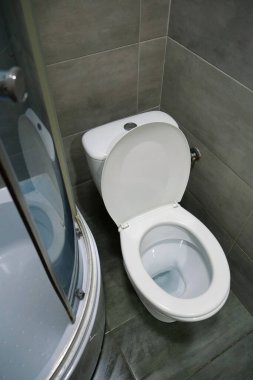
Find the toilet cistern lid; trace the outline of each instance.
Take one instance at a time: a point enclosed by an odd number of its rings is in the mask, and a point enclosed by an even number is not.
[[[107,158],[104,165],[101,183],[102,196],[107,210],[112,218],[118,226],[122,225],[132,218],[148,211],[165,205],[179,202],[182,198],[189,179],[191,159],[189,145],[182,131],[167,123],[149,123],[135,128],[119,140],[113,148]]]

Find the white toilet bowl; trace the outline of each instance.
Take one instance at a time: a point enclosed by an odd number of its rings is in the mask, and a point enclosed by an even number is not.
[[[222,249],[214,236],[198,219],[178,205],[168,205],[148,212],[130,220],[129,227],[120,231],[121,245],[125,268],[132,283],[141,300],[153,316],[162,321],[169,322],[176,320],[191,322],[208,318],[217,312],[224,305],[229,293],[230,275],[227,261]]]
[[[178,204],[183,196],[189,177],[191,160],[189,147],[184,135],[176,126],[163,120],[162,122],[146,123],[135,128],[112,142],[102,167],[101,192],[107,210],[119,228],[124,265],[130,280],[143,303],[153,316],[162,321],[169,322],[177,320],[190,322],[205,319],[216,313],[223,305],[228,297],[230,286],[230,272],[224,252],[213,234],[196,218]],[[86,152],[91,150],[87,146],[89,132],[82,138]],[[99,134],[99,128],[94,132]],[[98,179],[97,174],[91,173]]]

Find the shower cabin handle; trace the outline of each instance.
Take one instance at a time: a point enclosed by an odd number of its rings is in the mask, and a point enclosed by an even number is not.
[[[4,97],[4,98],[8,97],[14,101],[14,102],[21,103],[25,101],[27,97],[27,91],[26,93],[25,82],[23,72],[21,68],[17,66],[16,66],[14,67],[13,67],[8,70],[0,70],[0,97]]]

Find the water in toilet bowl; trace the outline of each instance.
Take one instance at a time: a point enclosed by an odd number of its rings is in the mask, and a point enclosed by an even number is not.
[[[204,249],[188,232],[176,226],[158,226],[148,233],[143,239],[141,251],[143,265],[150,276],[156,283],[160,287],[169,294],[175,297],[187,299],[197,297],[204,293],[209,288],[211,281],[211,266],[206,257]],[[159,237],[157,240],[150,239],[148,234]]]

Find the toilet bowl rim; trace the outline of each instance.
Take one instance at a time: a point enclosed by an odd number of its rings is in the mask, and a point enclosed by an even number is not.
[[[230,286],[230,273],[227,261],[224,253],[217,240],[204,224],[191,214],[180,206],[174,207],[170,205],[166,205],[157,209],[152,210],[133,219],[128,222],[129,228],[120,231],[121,245],[124,262],[128,274],[137,291],[141,293],[143,297],[162,313],[178,318],[185,319],[200,318],[211,313],[222,305],[227,297]],[[192,233],[203,246],[211,264],[213,273],[210,286],[207,290],[198,297],[187,299],[178,298],[168,294],[156,284],[144,268],[141,258],[140,246],[142,239],[146,233],[161,224],[164,225],[176,225],[185,229]]]

